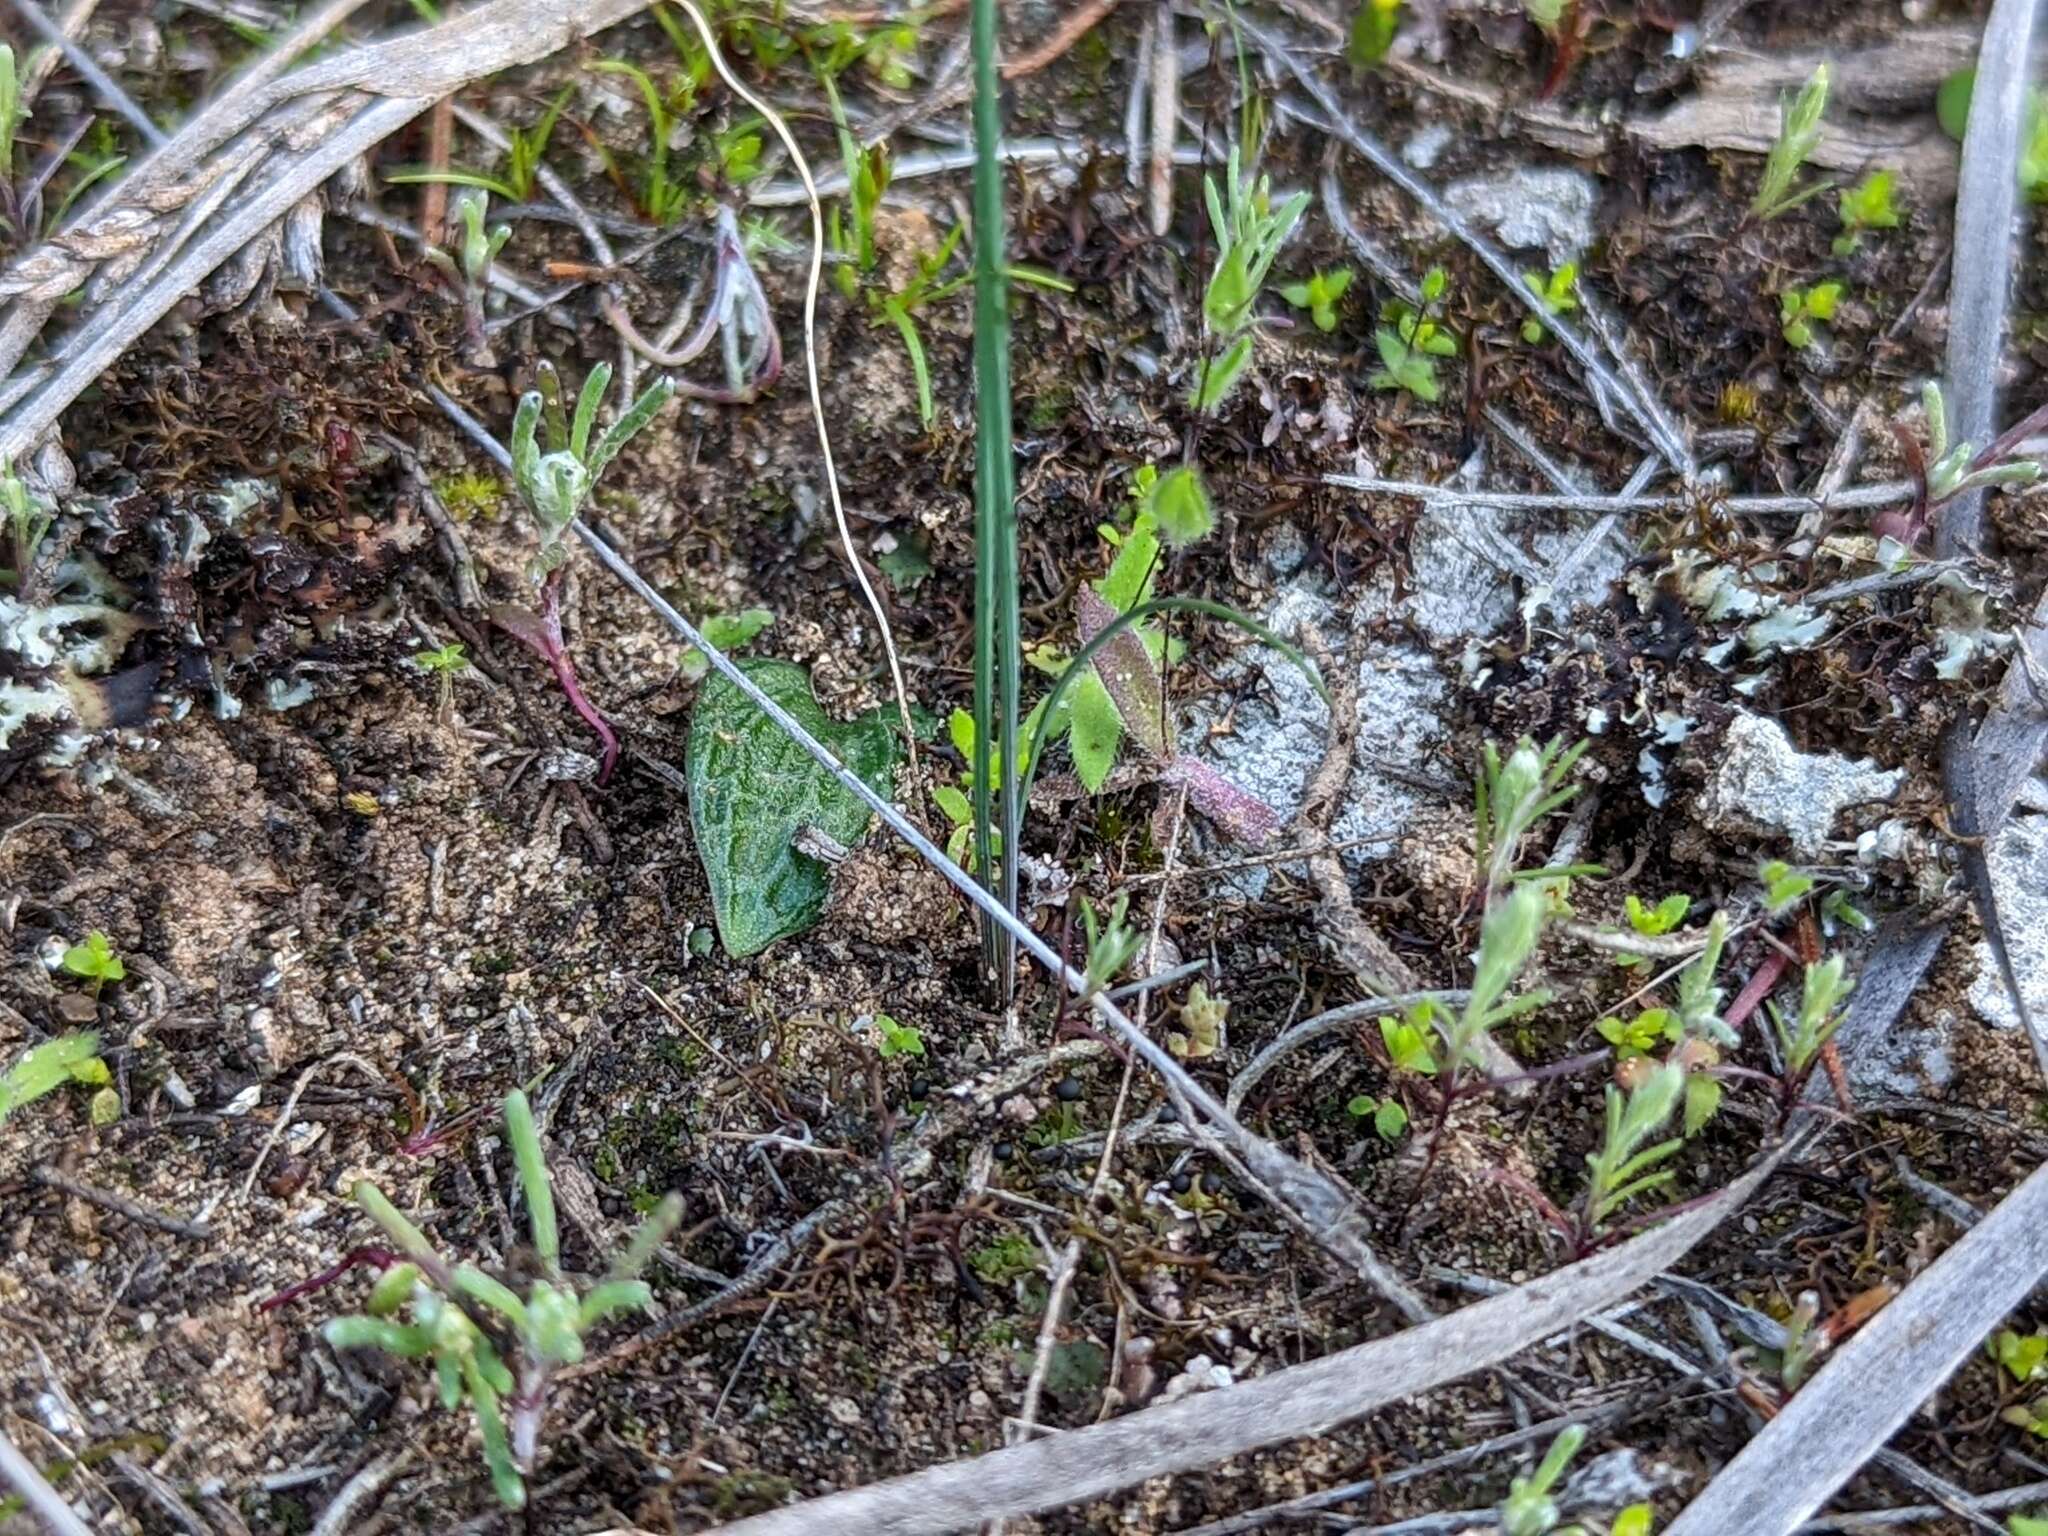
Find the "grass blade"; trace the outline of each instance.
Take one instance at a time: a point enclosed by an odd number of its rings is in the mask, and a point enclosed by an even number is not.
[[[991,762],[1014,768],[1021,666],[1008,312],[1008,275],[1004,255],[1004,220],[995,0],[974,0],[971,17],[974,81],[973,122],[976,157],[973,184],[976,408],[977,412],[975,672],[975,833],[985,882],[994,871],[996,891],[1006,908],[1015,910],[1020,809],[1013,770],[1003,772],[991,818]],[[998,970],[1002,997],[1009,997],[1015,969],[1015,939],[984,924],[985,952]],[[1000,825],[999,858],[990,857],[995,823]]]

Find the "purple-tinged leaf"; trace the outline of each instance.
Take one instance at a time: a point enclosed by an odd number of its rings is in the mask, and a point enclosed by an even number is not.
[[[1169,763],[1175,755],[1165,723],[1163,689],[1159,673],[1136,629],[1127,629],[1114,636],[1097,655],[1092,664],[1133,740],[1151,757]],[[1091,640],[1118,617],[1117,611],[1090,586],[1082,585],[1078,599],[1078,622],[1083,643]]]
[[[1280,830],[1283,818],[1270,806],[1195,757],[1182,755],[1168,763],[1159,776],[1162,783],[1184,785],[1195,808],[1240,843],[1255,847],[1266,845]]]

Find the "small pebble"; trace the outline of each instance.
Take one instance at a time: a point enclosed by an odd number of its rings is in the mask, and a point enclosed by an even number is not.
[[[997,1162],[1009,1162],[1014,1155],[1014,1146],[1010,1141],[1005,1140],[994,1143],[992,1150],[993,1155]]]
[[[1170,1181],[1170,1187],[1176,1195],[1186,1194],[1192,1189],[1193,1181],[1192,1176],[1184,1170],[1174,1174]]]
[[[929,1079],[921,1077],[913,1080],[910,1086],[910,1096],[913,1102],[922,1102],[930,1097],[932,1089]]]
[[[1055,1095],[1060,1101],[1070,1103],[1078,1101],[1083,1095],[1084,1089],[1078,1078],[1069,1075],[1062,1078],[1055,1087]]]

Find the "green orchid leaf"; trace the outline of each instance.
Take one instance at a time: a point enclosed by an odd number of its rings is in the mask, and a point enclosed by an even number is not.
[[[863,803],[828,774],[723,675],[714,675],[706,684],[692,713],[687,748],[691,823],[710,889],[719,936],[729,956],[743,958],[817,923],[829,893],[829,869],[792,846],[800,831],[811,827],[840,844],[852,844],[866,832],[871,814]],[[785,661],[755,658],[739,662],[742,672],[880,795],[891,794],[898,747],[882,710],[845,725],[829,719],[816,701],[805,669]]]

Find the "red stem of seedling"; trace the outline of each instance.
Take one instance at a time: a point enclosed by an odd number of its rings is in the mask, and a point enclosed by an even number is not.
[[[347,1254],[334,1266],[285,1288],[259,1304],[259,1312],[269,1313],[332,1283],[352,1269],[364,1265],[374,1266],[380,1273],[398,1262],[398,1256],[387,1249],[366,1246],[354,1250]]]
[[[1731,1030],[1738,1030],[1775,987],[1790,963],[1784,952],[1773,948],[1740,992],[1723,1020]]]
[[[538,614],[502,605],[491,615],[498,626],[524,643],[546,662],[575,712],[589,725],[603,745],[597,783],[601,785],[609,781],[620,752],[619,742],[607,719],[585,697],[563,638],[560,619],[560,588],[561,569],[550,572],[541,589],[541,606]]]

